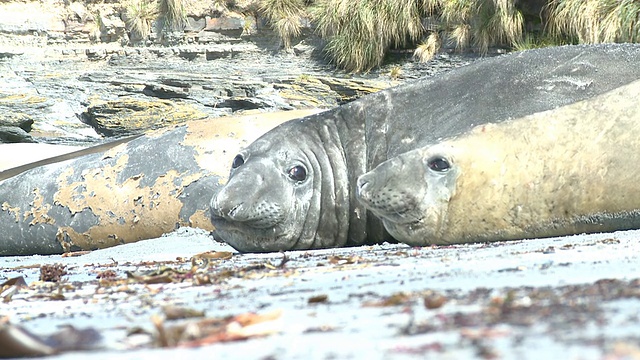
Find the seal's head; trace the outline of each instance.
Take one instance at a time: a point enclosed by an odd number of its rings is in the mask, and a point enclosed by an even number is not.
[[[267,133],[236,155],[233,161],[229,180],[211,199],[212,222],[215,228],[214,235],[241,252],[264,252],[297,249],[322,248],[345,245],[349,223],[349,195],[345,159],[339,137],[332,121],[309,121],[305,118],[286,123]]]
[[[357,182],[357,198],[368,209],[381,219],[386,229],[395,239],[413,246],[423,246],[433,243],[440,235],[446,225],[447,215],[450,199],[455,195],[456,185],[460,170],[456,164],[454,152],[446,145],[436,145],[408,152],[384,162],[371,171],[360,176]]]

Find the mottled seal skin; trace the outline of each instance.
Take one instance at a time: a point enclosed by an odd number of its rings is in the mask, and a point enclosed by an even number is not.
[[[382,219],[385,227],[397,240],[415,246],[536,238],[640,228],[640,183],[636,166],[640,158],[640,80],[599,96],[563,107],[496,124],[480,125],[460,136],[402,154],[381,164],[358,179],[358,198],[365,206]]]
[[[568,46],[530,50],[482,60],[435,77],[422,79],[373,94],[321,114],[284,124],[269,132],[239,153],[233,162],[229,182],[212,196],[211,211],[215,237],[244,252],[262,252],[347,246],[393,240],[385,231],[380,221],[356,200],[356,178],[386,160],[410,150],[436,142],[440,139],[460,134],[479,124],[499,122],[568,104],[595,96],[640,78],[640,46],[608,44],[584,46]]]
[[[268,130],[284,121],[314,113],[319,110],[303,110],[287,112],[260,114],[189,122],[183,125],[153,132],[92,154],[93,147],[74,154],[71,159],[38,166],[0,181],[0,255],[54,254],[72,250],[90,250],[157,237],[172,231],[179,226],[189,226],[212,230],[208,207],[211,193],[227,180],[228,164],[239,150]],[[11,168],[4,173],[14,174]]]

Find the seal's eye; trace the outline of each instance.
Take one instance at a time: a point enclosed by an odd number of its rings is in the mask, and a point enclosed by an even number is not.
[[[237,168],[242,165],[244,164],[244,159],[242,155],[235,155],[237,156],[233,159],[232,166],[233,169]]]
[[[427,163],[427,166],[432,170],[438,172],[445,172],[449,170],[451,166],[447,159],[444,158],[439,156],[435,156],[435,157],[430,158]]]
[[[299,165],[292,167],[288,172],[288,176],[293,180],[300,182],[305,180],[307,176],[307,174],[306,170],[303,166]]]

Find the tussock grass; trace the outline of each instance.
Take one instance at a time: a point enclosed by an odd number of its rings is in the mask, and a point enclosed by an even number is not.
[[[446,28],[451,29],[450,38],[455,44],[457,49],[465,49],[471,46],[478,48],[481,53],[487,53],[489,46],[504,45],[512,45],[521,40],[523,36],[524,22],[523,16],[516,8],[513,0],[438,0],[438,6],[434,8],[440,10],[440,16]]]
[[[278,34],[281,39],[285,49],[290,49],[292,40],[301,34],[303,20],[306,15],[305,3],[301,0],[262,0],[259,9],[262,14],[267,18],[272,27]]]
[[[579,43],[630,42],[638,42],[640,38],[640,2],[632,0],[551,0],[548,6],[550,17],[547,27],[547,31],[557,38],[570,37],[576,38]]]
[[[520,49],[553,45],[569,42],[593,43],[608,42],[638,42],[640,38],[640,0],[550,0],[544,12],[548,16],[544,34],[524,34],[524,18],[515,5],[518,0],[249,0],[239,7],[251,13],[265,17],[282,40],[283,48],[291,48],[293,39],[301,34],[305,21],[312,21],[319,35],[326,41],[324,51],[331,62],[348,72],[366,72],[381,65],[389,49],[413,46],[422,39],[413,54],[417,61],[427,61],[433,57],[444,43],[452,44],[459,50],[474,48],[484,55],[491,46],[507,46]],[[180,29],[186,21],[184,0],[128,0],[126,7],[126,21],[129,31],[142,40],[149,36],[152,21],[157,20],[160,32]],[[237,5],[234,0],[213,0],[215,7],[221,9],[235,9]],[[429,24],[422,24],[424,18]]]
[[[348,71],[359,72],[367,71],[381,64],[388,49],[407,46],[413,44],[423,37],[426,31],[421,21],[423,17],[437,18],[441,24],[439,29],[428,29],[432,33],[440,32],[447,34],[448,40],[454,43],[457,49],[462,50],[472,47],[478,48],[481,53],[486,53],[489,47],[497,45],[512,45],[521,40],[523,36],[524,22],[523,16],[516,8],[513,0],[327,0],[318,1],[311,14],[320,36],[327,40],[325,50],[330,60],[338,66]],[[418,46],[414,54],[419,61],[425,61],[435,54],[439,47],[435,35]]]
[[[139,39],[143,40],[147,38],[151,31],[151,25],[158,13],[156,1],[152,0],[133,0],[125,3],[125,23],[131,35],[131,39]]]
[[[399,47],[418,40],[422,35],[424,30],[420,20],[424,13],[423,0],[326,0],[317,4],[312,12],[319,34],[328,41],[325,50],[330,60],[339,67],[351,72],[365,72],[381,64],[387,51],[391,47]]]
[[[184,0],[158,0],[158,26],[161,31],[167,31],[182,30],[182,29],[186,23],[186,14]]]

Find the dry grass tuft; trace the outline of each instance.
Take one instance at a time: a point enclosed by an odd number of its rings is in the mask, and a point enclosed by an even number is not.
[[[184,0],[158,0],[158,26],[161,31],[167,31],[182,30],[182,29],[186,23],[186,14]]]
[[[125,23],[130,33],[130,38],[136,40],[146,40],[151,31],[151,25],[158,13],[156,2],[153,0],[132,0],[125,4]]]
[[[298,37],[301,33],[303,21],[306,16],[306,10],[303,0],[262,0],[260,6],[260,12],[265,15],[273,28],[282,40],[284,48],[288,50],[291,46],[292,39]]]
[[[427,39],[420,44],[415,50],[413,55],[414,59],[422,63],[427,62],[432,59],[433,59],[439,50],[441,45],[441,41],[439,36],[437,32],[432,32],[427,38]]]

